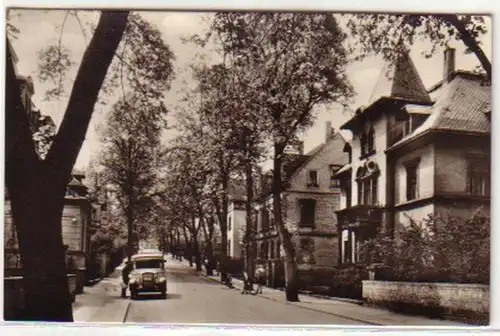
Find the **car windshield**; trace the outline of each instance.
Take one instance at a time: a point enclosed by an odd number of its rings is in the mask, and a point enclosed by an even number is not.
[[[163,262],[162,260],[154,259],[151,259],[147,260],[141,260],[135,261],[135,267],[136,269],[155,268],[163,268]]]

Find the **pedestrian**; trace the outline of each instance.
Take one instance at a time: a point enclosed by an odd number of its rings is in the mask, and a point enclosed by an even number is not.
[[[265,282],[266,271],[263,264],[258,264],[255,271],[255,279],[258,285],[256,293],[259,294],[259,293],[262,294],[263,284],[264,286]]]
[[[122,277],[123,283],[122,281],[121,297],[124,298],[126,297],[126,293],[128,286],[128,285],[130,278],[130,274],[133,269],[133,264],[131,261],[127,261],[125,266],[122,271]]]
[[[243,276],[244,284],[243,289],[241,293],[242,294],[250,294],[253,286],[250,280],[250,278],[246,270],[243,272]]]

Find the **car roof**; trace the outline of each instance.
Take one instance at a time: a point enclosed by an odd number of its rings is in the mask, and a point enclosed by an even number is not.
[[[160,253],[143,253],[139,254],[133,255],[131,259],[134,261],[138,260],[147,259],[159,259],[164,260],[164,256]]]

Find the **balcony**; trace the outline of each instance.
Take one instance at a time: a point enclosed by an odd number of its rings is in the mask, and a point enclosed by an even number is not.
[[[357,205],[355,206],[336,211],[338,222],[342,229],[349,227],[357,227],[366,226],[377,225],[381,223],[383,218],[382,216],[383,212],[382,208],[377,206],[371,205]]]

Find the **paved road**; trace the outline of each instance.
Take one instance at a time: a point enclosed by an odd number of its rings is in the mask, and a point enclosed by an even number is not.
[[[167,262],[168,284],[168,296],[165,301],[159,297],[149,295],[131,302],[127,313],[125,322],[148,323],[210,323],[223,324],[227,323],[236,324],[326,324],[360,325],[360,322],[325,313],[310,310],[263,298],[258,296],[242,295],[236,290],[228,288],[210,280],[201,278],[183,265],[173,262]]]

